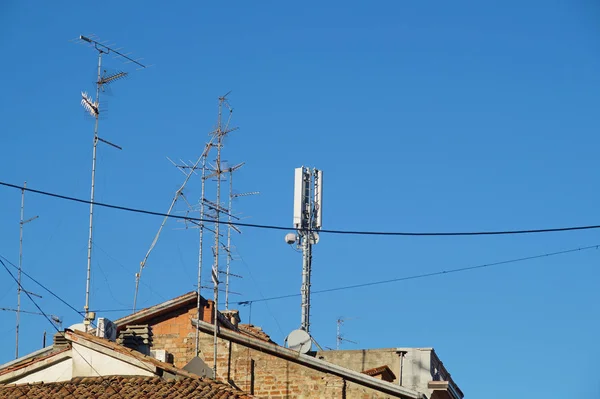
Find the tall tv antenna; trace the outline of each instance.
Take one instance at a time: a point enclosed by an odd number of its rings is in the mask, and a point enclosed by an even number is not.
[[[232,230],[234,230],[241,235],[241,230],[232,224],[232,219],[235,218],[239,220],[239,218],[233,215],[233,200],[237,198],[260,194],[258,191],[241,193],[234,193],[233,188],[233,173],[244,165],[244,162],[231,167],[226,170],[229,174],[229,192],[228,199],[229,197],[228,210],[227,244],[225,248],[224,248],[227,254],[226,263],[226,269],[224,273],[226,277],[225,286],[225,309],[228,310],[229,308],[230,280],[230,276],[241,278],[239,275],[231,273],[230,269],[233,258],[233,249],[231,243],[231,236]]]
[[[82,92],[82,98],[81,103],[84,108],[95,120],[93,143],[92,162],[91,191],[89,218],[89,233],[87,257],[86,295],[84,309],[85,312],[84,321],[86,332],[90,324],[95,318],[95,314],[89,311],[89,305],[91,274],[92,251],[93,235],[93,219],[95,188],[96,159],[97,145],[99,141],[121,150],[121,147],[106,140],[99,137],[98,130],[100,111],[100,93],[108,85],[127,76],[127,72],[120,71],[113,73],[102,73],[102,58],[103,54],[114,54],[116,58],[121,58],[128,63],[132,63],[141,68],[147,68],[138,60],[130,58],[128,54],[121,53],[118,49],[113,48],[92,38],[81,35],[79,37],[81,42],[88,44],[98,52],[98,57],[96,87],[96,94],[95,99],[91,98],[86,92]]]
[[[213,342],[213,372],[214,378],[217,378],[217,341],[219,327],[218,316],[219,276],[220,220],[220,215],[224,210],[221,204],[221,187],[222,175],[226,172],[222,166],[221,159],[223,143],[227,134],[238,129],[229,127],[233,111],[227,100],[228,93],[219,97],[218,116],[217,127],[211,134],[217,150],[216,158],[212,173],[206,176],[205,179],[216,178],[216,202],[213,204],[206,200],[215,211],[214,218],[214,232],[215,242],[213,248],[213,262],[211,274],[214,292],[214,322],[215,324]],[[226,124],[223,127],[223,108],[228,108],[229,112]]]
[[[16,317],[16,327],[15,350],[15,359],[17,359],[19,355],[19,337],[20,325],[21,303],[21,292],[24,291],[21,284],[22,278],[23,243],[23,231],[24,225],[38,218],[38,215],[24,221],[24,205],[26,182],[24,182],[21,192],[22,193],[21,197],[20,220],[19,258],[18,273],[17,302]],[[25,292],[29,294],[41,298],[41,296],[28,291]]]
[[[319,243],[319,236],[317,232],[322,226],[322,201],[323,171],[304,167],[295,168],[294,208],[293,219],[293,225],[297,230],[297,234],[291,233],[287,234],[285,238],[288,244],[296,244],[297,248],[302,249],[303,260],[301,294],[301,329],[310,335],[310,297],[312,257],[312,245]]]

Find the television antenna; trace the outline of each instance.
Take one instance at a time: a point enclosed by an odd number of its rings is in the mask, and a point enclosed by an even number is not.
[[[15,353],[15,359],[17,359],[19,355],[19,340],[20,324],[21,304],[21,293],[22,291],[34,296],[41,298],[41,296],[32,292],[26,291],[21,286],[22,276],[23,244],[23,231],[24,225],[38,218],[40,216],[35,216],[26,220],[24,218],[24,209],[25,191],[27,182],[25,181],[21,190],[20,224],[19,253],[18,276],[17,298],[16,321]]]
[[[217,373],[217,350],[219,325],[218,318],[219,273],[219,265],[220,215],[223,210],[221,203],[221,187],[222,175],[226,173],[221,164],[221,157],[224,138],[229,133],[238,129],[229,127],[233,111],[227,100],[229,92],[219,98],[218,115],[217,128],[210,133],[215,142],[217,153],[213,172],[205,177],[205,179],[216,177],[216,195],[214,224],[214,232],[215,242],[213,248],[213,263],[211,273],[214,289],[213,298],[214,296],[214,320],[215,326],[213,340],[213,374],[216,379]],[[225,126],[223,126],[223,106],[229,110],[229,115]]]
[[[354,344],[358,344],[358,342],[354,341],[344,338],[341,332],[341,327],[344,322],[350,319],[346,319],[339,317],[336,322],[337,326],[336,343],[336,350],[340,350],[340,345],[341,347],[342,342],[349,342]]]
[[[86,331],[95,317],[94,313],[89,311],[89,305],[91,274],[93,234],[93,219],[95,188],[96,159],[97,149],[97,145],[99,141],[118,149],[123,150],[120,146],[99,137],[98,130],[100,111],[100,92],[104,91],[105,86],[122,79],[126,77],[129,73],[121,71],[107,74],[106,71],[102,74],[102,58],[103,54],[114,54],[116,58],[121,58],[127,63],[132,63],[141,68],[147,68],[138,59],[134,59],[123,53],[118,49],[113,48],[106,44],[98,41],[93,37],[88,37],[81,35],[79,37],[80,43],[88,44],[98,52],[98,57],[96,87],[96,95],[94,100],[86,91],[81,93],[82,96],[81,103],[83,107],[95,120],[93,143],[92,162],[91,191],[89,218],[89,233],[87,257],[86,295],[84,308],[85,314],[84,319],[84,323]]]
[[[244,163],[240,163],[229,168],[225,171],[229,174],[229,194],[228,213],[227,244],[225,248],[224,248],[227,254],[226,263],[226,270],[224,274],[226,275],[225,300],[225,310],[229,309],[230,278],[230,276],[241,278],[241,276],[234,274],[230,272],[230,266],[233,259],[231,241],[231,233],[234,229],[237,233],[241,234],[241,230],[237,227],[231,224],[233,218],[239,219],[233,215],[233,200],[237,198],[255,195],[259,195],[259,191],[240,193],[234,193],[233,188],[233,173],[244,165]]]

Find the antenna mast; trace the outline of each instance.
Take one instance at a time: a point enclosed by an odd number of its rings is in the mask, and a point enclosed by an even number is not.
[[[224,137],[228,134],[238,128],[229,128],[229,123],[231,119],[233,110],[229,105],[227,101],[228,93],[223,96],[219,97],[218,116],[217,128],[211,134],[216,144],[217,152],[215,164],[212,174],[205,176],[205,180],[216,176],[216,201],[212,207],[215,211],[215,215],[214,219],[215,223],[214,232],[215,241],[213,249],[213,264],[211,272],[214,291],[214,321],[215,325],[213,343],[213,370],[214,378],[217,378],[217,341],[219,327],[218,316],[219,271],[220,223],[220,213],[226,210],[221,205],[221,186],[222,174],[227,172],[223,170],[221,163],[221,155]],[[223,105],[229,109],[229,115],[225,127],[223,127],[222,119]],[[211,205],[209,201],[203,200],[206,202]]]
[[[301,329],[310,334],[310,295],[312,264],[312,245],[317,244],[319,240],[319,236],[317,232],[322,226],[322,196],[323,172],[316,169],[310,169],[306,167],[295,168],[294,211],[293,223],[297,231],[297,237],[293,234],[286,236],[286,241],[291,244],[296,243],[298,248],[302,248],[303,260],[301,294],[302,298],[301,307]]]
[[[226,275],[225,300],[225,309],[229,310],[230,277],[231,276],[241,278],[241,276],[231,273],[230,270],[231,261],[233,260],[231,240],[231,233],[234,229],[236,232],[241,234],[241,230],[235,226],[231,224],[233,218],[240,219],[233,215],[233,200],[236,198],[260,194],[258,191],[234,194],[233,187],[233,173],[244,165],[244,163],[239,164],[227,169],[229,176],[229,201],[227,210],[228,214],[227,244],[224,250],[227,252],[226,269],[224,273]]]
[[[336,322],[337,326],[336,343],[336,350],[340,350],[341,343],[344,341],[352,343],[357,344],[357,342],[344,338],[341,333],[341,326],[344,322],[347,319],[343,319],[342,317],[338,318]]]
[[[38,216],[35,216],[24,221],[24,204],[26,183],[25,181],[22,190],[20,214],[20,229],[19,252],[18,282],[17,295],[16,324],[16,331],[15,354],[15,359],[17,359],[19,355],[19,336],[20,324],[21,302],[21,291],[25,291],[21,288],[22,270],[23,246],[23,228],[25,224],[30,222],[38,218]],[[29,292],[28,293],[35,296],[40,297],[39,295]]]
[[[81,105],[95,118],[92,159],[91,194],[90,198],[89,225],[89,232],[87,262],[86,295],[84,309],[85,312],[84,321],[86,331],[95,317],[94,313],[89,312],[89,303],[91,276],[92,246],[93,242],[93,218],[95,191],[95,183],[96,163],[97,145],[99,141],[121,150],[121,147],[99,137],[98,132],[100,109],[100,92],[103,91],[105,86],[113,82],[121,79],[127,76],[128,72],[119,72],[108,74],[102,74],[102,55],[107,54],[114,53],[116,58],[120,57],[124,59],[129,63],[133,63],[144,69],[145,65],[110,47],[93,39],[82,35],[78,38],[83,42],[87,43],[93,47],[98,53],[97,79],[96,82],[96,97],[94,101],[86,92],[82,92],[82,96]]]

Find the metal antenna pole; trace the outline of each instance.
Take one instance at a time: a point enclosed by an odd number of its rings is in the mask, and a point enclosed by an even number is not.
[[[219,97],[218,120],[217,127],[212,134],[216,141],[217,152],[216,163],[214,170],[207,178],[215,176],[217,184],[216,191],[216,202],[214,205],[215,215],[214,219],[215,223],[215,227],[214,231],[215,241],[213,250],[214,260],[212,270],[212,278],[214,289],[214,321],[215,325],[213,343],[214,346],[213,351],[214,361],[213,366],[214,378],[217,378],[217,351],[219,323],[218,313],[219,273],[220,221],[220,216],[221,212],[225,211],[221,205],[221,177],[223,173],[221,162],[221,152],[223,145],[223,140],[226,135],[237,128],[229,128],[229,124],[233,110],[229,106],[227,102],[228,93],[223,96]],[[225,129],[222,125],[222,111],[223,105],[227,106],[230,112]]]
[[[230,263],[232,258],[231,251],[231,247],[232,213],[233,191],[233,169],[230,168],[229,173],[229,192],[228,215],[227,243],[227,253],[226,270],[226,274],[225,309],[228,310],[229,308],[229,294],[230,272]]]
[[[93,142],[92,165],[91,187],[89,221],[89,232],[87,260],[86,295],[84,308],[85,314],[84,320],[85,330],[87,331],[94,317],[89,310],[91,278],[92,251],[93,237],[93,217],[95,193],[95,181],[97,150],[97,146],[99,141],[119,149],[123,148],[99,137],[98,133],[100,104],[99,97],[101,89],[110,84],[127,76],[127,72],[118,72],[111,74],[102,74],[101,68],[102,64],[102,55],[112,53],[130,63],[133,63],[142,68],[146,67],[137,60],[133,59],[126,55],[91,38],[83,36],[79,36],[79,40],[88,44],[94,48],[98,53],[98,59],[96,89],[96,98],[93,102],[86,93],[82,91],[82,106],[95,118],[95,122]]]
[[[16,326],[16,339],[15,358],[18,358],[19,352],[19,339],[21,304],[21,292],[23,291],[21,283],[22,279],[22,269],[23,247],[23,228],[25,224],[34,220],[38,218],[38,216],[35,216],[27,220],[24,220],[24,203],[26,183],[25,181],[22,190],[20,214],[20,228],[19,251],[18,283],[17,294]],[[28,293],[34,295],[39,297],[39,295]]]
[[[93,218],[95,189],[95,181],[96,159],[98,139],[99,112],[95,112],[95,122],[93,144],[92,165],[91,188],[91,193],[89,217],[89,235],[87,257],[87,267],[86,290],[85,304],[84,308],[85,314],[85,328],[87,332],[89,322],[89,298],[90,294],[91,272],[92,253],[93,233]],[[95,103],[99,108],[99,97],[101,85],[101,66],[103,50],[98,50],[98,69],[97,74],[96,97]]]
[[[220,217],[220,203],[221,169],[221,153],[223,133],[221,129],[222,107],[226,97],[221,97],[219,100],[218,123],[216,132],[217,140],[217,153],[215,173],[217,178],[216,201],[217,207],[215,215],[215,232],[214,259],[212,274],[212,277],[214,285],[214,323],[215,323],[213,344],[214,346],[213,354],[214,358],[213,367],[214,378],[217,379],[217,362],[218,326],[218,312],[219,258],[219,229],[220,225],[219,221]]]
[[[340,317],[336,322],[337,326],[336,343],[336,350],[339,350],[340,348],[340,344],[342,339],[341,336],[341,325],[343,321]]]
[[[212,139],[206,146],[202,157],[201,191],[200,206],[200,217],[201,221],[199,223],[199,240],[198,263],[197,286],[197,320],[200,320],[201,296],[201,281],[203,261],[203,256],[204,222],[203,222],[205,215],[205,196],[206,174],[206,159],[210,150],[212,147]],[[195,351],[197,357],[199,354],[199,329],[196,327],[195,336]]]
[[[19,358],[18,357],[19,347],[19,335],[20,313],[20,299],[21,289],[22,255],[23,232],[24,216],[24,203],[26,182],[24,182],[21,199],[20,222],[20,234],[19,257],[18,282],[17,297],[16,329],[16,342],[15,359]]]

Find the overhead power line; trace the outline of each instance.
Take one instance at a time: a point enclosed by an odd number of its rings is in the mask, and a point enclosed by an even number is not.
[[[593,249],[598,249],[600,244],[589,246],[576,248],[560,251],[525,257],[508,260],[465,267],[445,270],[402,277],[370,282],[312,291],[313,294],[319,294],[338,291],[354,289],[403,281],[412,280],[442,275],[446,274],[457,273],[496,266],[554,256]],[[253,300],[241,301],[235,302],[240,305],[247,305],[252,303],[276,300],[297,297],[302,294],[289,294],[285,295],[257,299]]]
[[[56,294],[51,290],[24,271],[21,271],[21,273],[31,280],[51,295],[65,305],[71,309],[79,315],[83,315],[83,312],[78,310],[63,299]],[[18,267],[4,256],[0,255],[0,258],[5,261],[14,268],[18,270]]]
[[[600,229],[600,225],[586,225],[584,226],[575,226],[552,228],[526,229],[518,230],[481,231],[459,232],[404,232],[382,231],[337,230],[329,229],[320,229],[319,233],[350,235],[394,236],[472,236],[495,235],[509,235],[560,232]],[[107,208],[142,214],[207,223],[216,223],[211,219],[204,219],[187,216],[175,215],[141,209],[110,204],[94,201],[94,205]],[[38,194],[89,205],[91,201],[83,199],[24,187],[0,181],[0,185],[20,190],[23,190]],[[269,225],[225,221],[221,221],[217,223],[228,225],[253,228],[276,230],[294,230],[294,228],[285,226]]]

